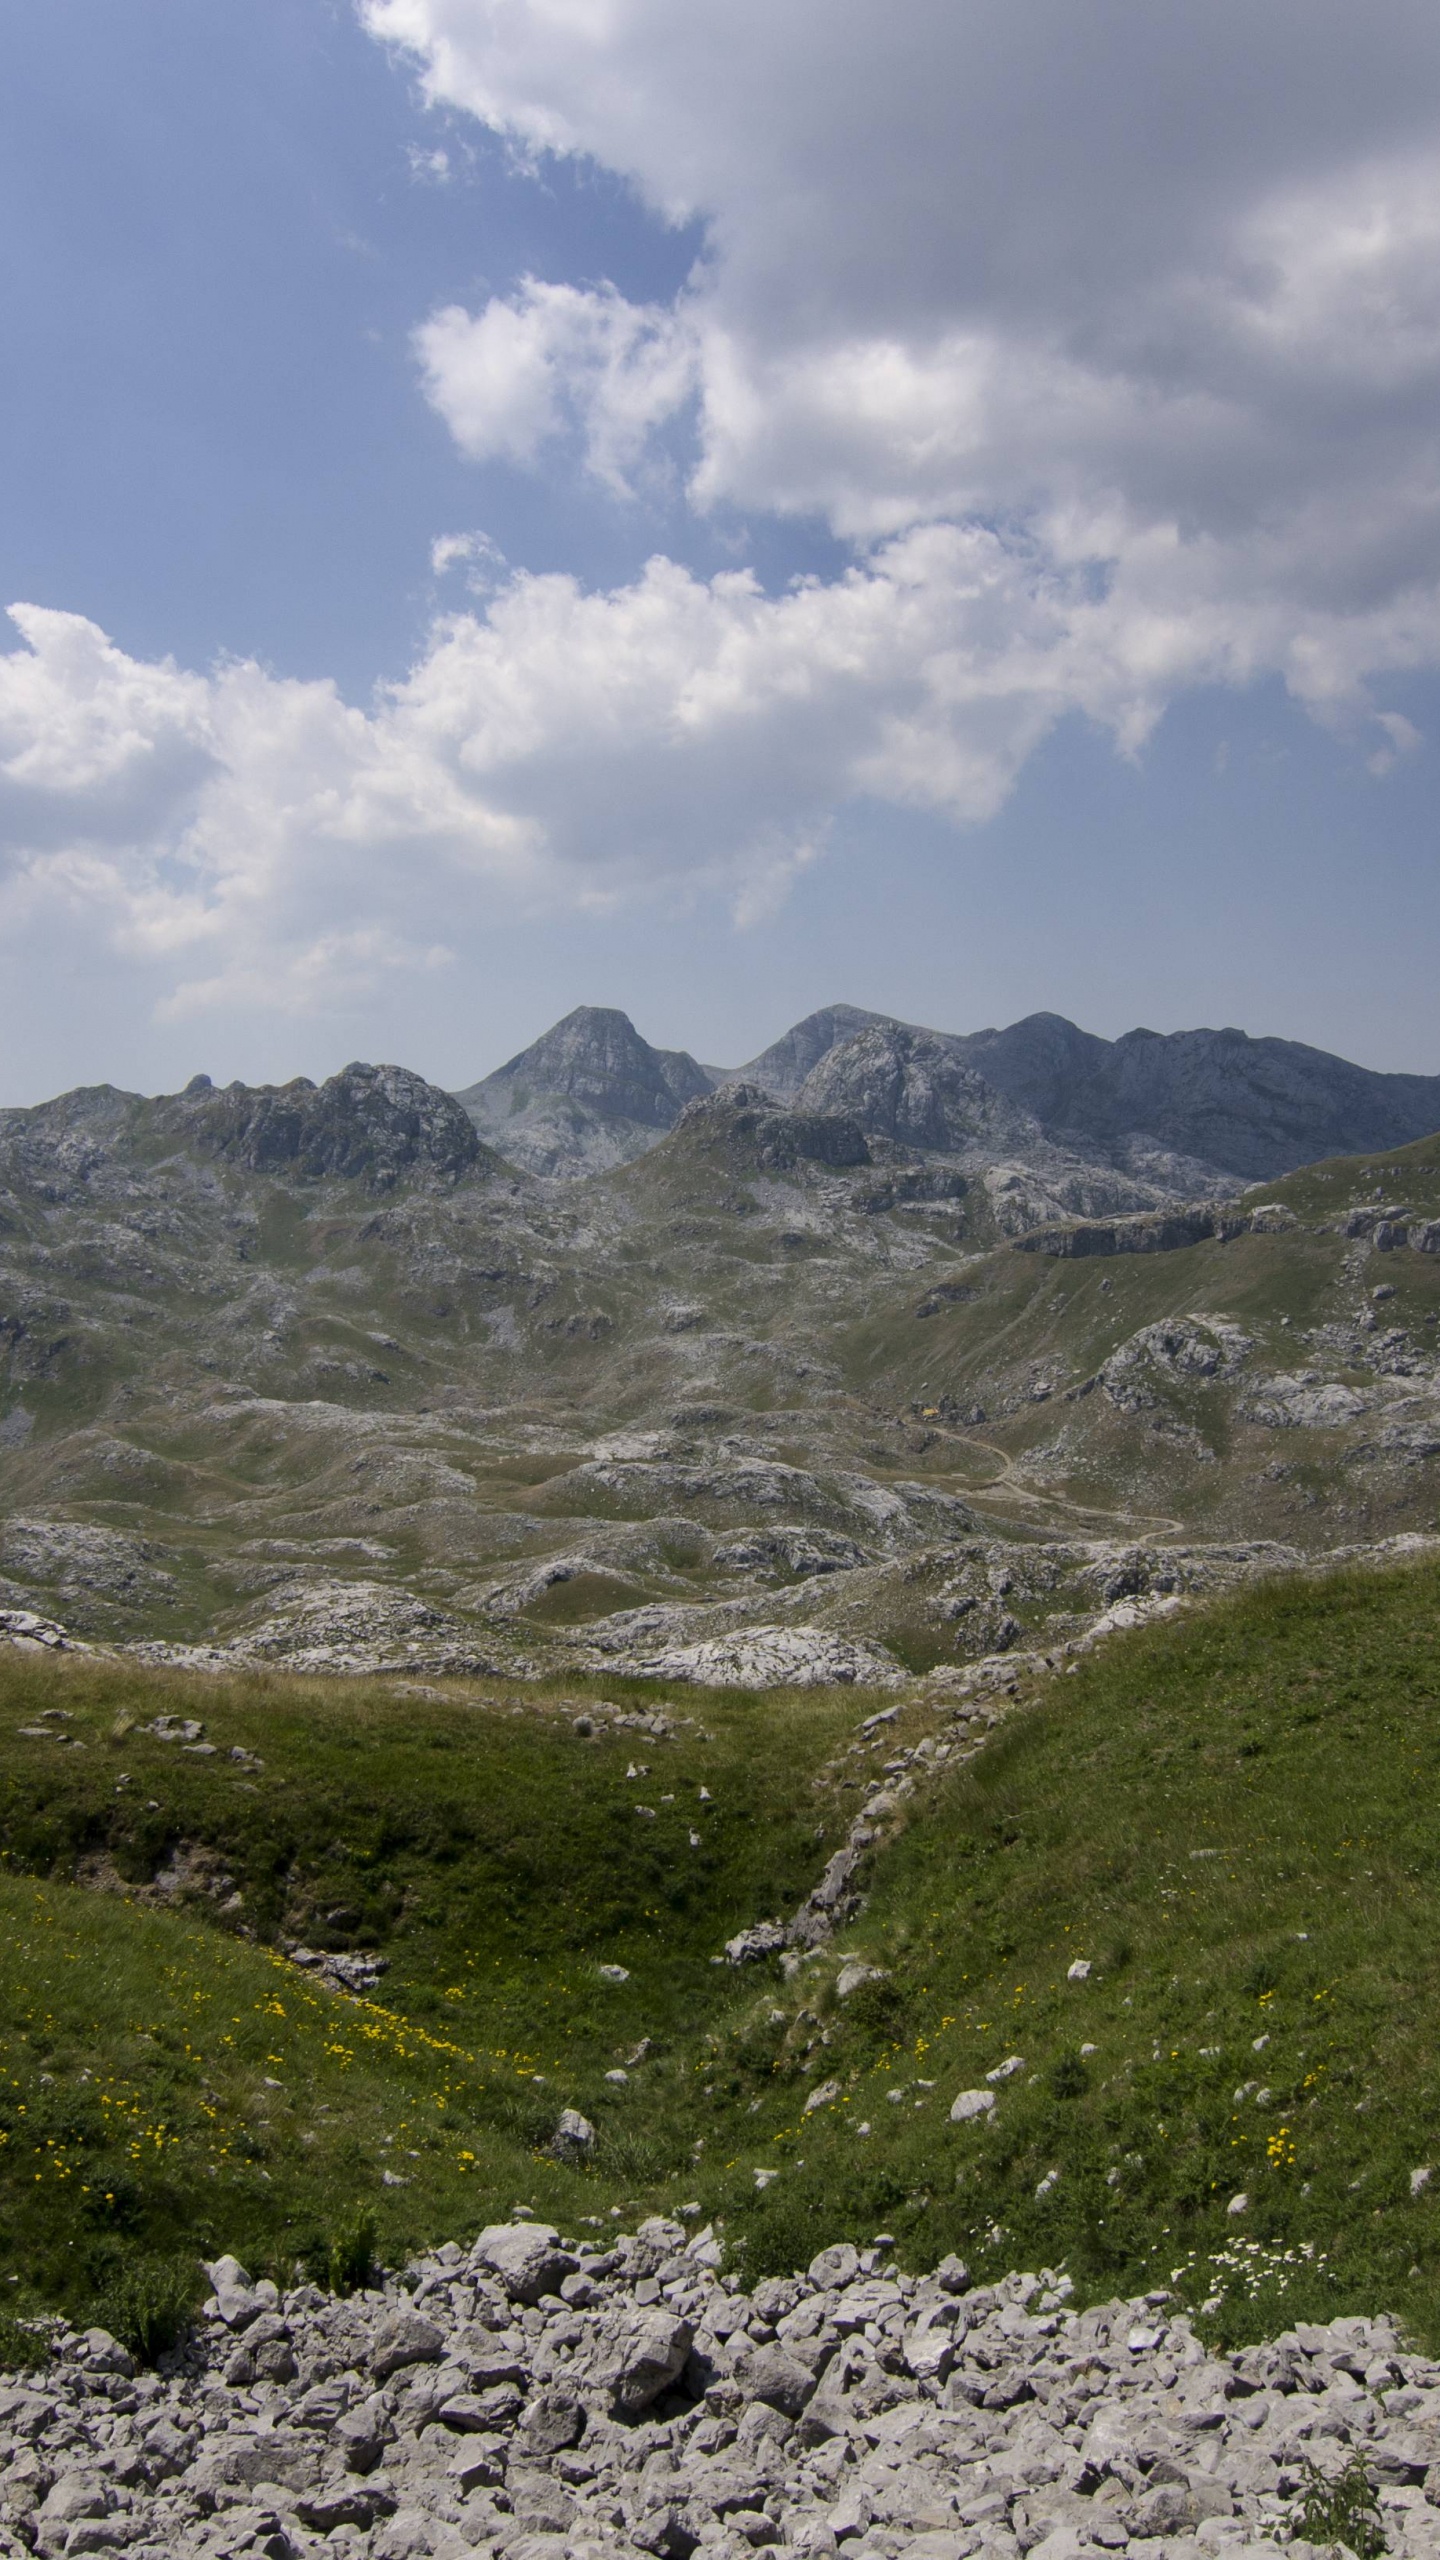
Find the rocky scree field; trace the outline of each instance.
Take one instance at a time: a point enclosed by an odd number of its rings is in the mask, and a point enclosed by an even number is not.
[[[208,2264],[202,2326],[151,2375],[105,2330],[54,2332],[52,2361],[0,2398],[11,2456],[0,2491],[0,2531],[8,2551],[213,2555],[367,2551],[384,2560],[471,2553],[710,2554],[733,2560],[756,2548],[882,2560],[1003,2560],[1038,2550],[1049,2560],[1132,2550],[1173,2560],[1290,2546],[1308,2560],[1330,2548],[1432,2554],[1440,2371],[1380,2319],[1297,2324],[1266,2350],[1210,2353],[1166,2289],[1076,2314],[1067,2277],[1045,2270],[978,2287],[955,2257],[919,2281],[891,2263],[889,2242],[822,2249],[804,2272],[751,2286],[717,2273],[715,2238],[685,2217],[650,2216],[636,2231],[576,2241],[533,2219],[486,2226],[467,2250],[451,2242],[342,2302],[305,2283],[280,2288],[225,2254]]]

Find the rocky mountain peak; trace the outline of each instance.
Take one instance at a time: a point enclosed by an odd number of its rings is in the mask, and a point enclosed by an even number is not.
[[[574,1176],[632,1159],[673,1126],[688,1102],[711,1091],[711,1078],[689,1053],[656,1049],[643,1038],[625,1013],[613,1008],[582,1006],[572,1011],[524,1051],[456,1097],[475,1123],[507,1157],[537,1173]]]
[[[661,1129],[673,1126],[686,1102],[710,1090],[710,1078],[688,1053],[658,1050],[645,1041],[623,1010],[582,1005],[571,1012],[525,1050],[458,1098],[469,1108],[477,1097],[505,1096],[513,1108],[516,1094],[568,1099],[605,1118],[632,1120]]]
[[[762,1170],[784,1170],[804,1161],[842,1168],[870,1163],[870,1150],[858,1121],[850,1115],[777,1107],[769,1093],[756,1084],[744,1080],[689,1103],[676,1126],[671,1145],[722,1154],[730,1163]]]
[[[1039,1135],[1028,1115],[1006,1099],[957,1053],[956,1044],[944,1036],[891,1023],[877,1023],[829,1051],[802,1084],[797,1100],[803,1110],[847,1115],[869,1134],[926,1149],[957,1154],[980,1145],[1010,1146]]]
[[[736,1072],[737,1079],[759,1086],[776,1099],[791,1100],[809,1075],[832,1050],[874,1026],[894,1026],[894,1018],[845,1004],[818,1009],[793,1026],[750,1063]]]
[[[454,1183],[489,1157],[460,1102],[414,1072],[395,1066],[354,1062],[318,1086],[302,1076],[281,1087],[251,1088],[237,1081],[219,1090],[205,1077],[194,1077],[181,1095],[154,1104],[151,1115],[156,1127],[251,1172],[356,1180],[379,1192],[411,1175]]]
[[[1234,1027],[1160,1034],[1141,1027],[1112,1042],[1090,1035],[1058,1016],[1040,1013],[1011,1026],[959,1038],[954,1045],[996,1088],[1033,1113],[1051,1136],[1069,1145],[1127,1149],[1142,1139],[1236,1177],[1267,1178],[1334,1154],[1392,1149],[1440,1128],[1440,1077],[1377,1073],[1299,1043],[1251,1036]]]

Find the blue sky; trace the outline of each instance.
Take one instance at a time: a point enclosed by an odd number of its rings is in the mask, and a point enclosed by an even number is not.
[[[1101,1031],[1227,1021],[1434,1073],[1440,626],[1440,49],[1431,12],[1378,0],[1358,55],[1349,13],[1314,0],[1154,12],[1108,0],[1079,48],[1057,0],[1014,9],[610,0],[581,17],[542,0],[250,0],[238,11],[173,0],[55,0],[7,25],[0,97],[0,542],[5,598],[30,609],[0,664],[0,1101],[31,1101],[76,1081],[319,1074],[362,1054],[468,1082],[579,1001],[621,1003],[653,1040],[736,1062],[816,1004],[844,999],[960,1030],[1050,1007]]]

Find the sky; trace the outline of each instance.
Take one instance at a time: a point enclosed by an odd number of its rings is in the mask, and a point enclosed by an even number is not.
[[[1429,0],[1092,0],[402,0],[46,1],[0,42],[0,964],[0,1103],[29,1103],[82,1081],[168,1090],[198,1070],[257,1082],[389,1057],[454,1087],[490,1070],[578,1002],[622,1005],[651,1040],[734,1065],[815,1006],[843,1000],[957,1031],[1053,1009],[1103,1033],[1235,1022],[1396,1069],[1436,1073],[1440,887],[1440,19]]]

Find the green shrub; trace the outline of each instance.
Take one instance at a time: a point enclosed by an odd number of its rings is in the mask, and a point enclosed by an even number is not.
[[[1330,2479],[1311,2462],[1304,2464],[1301,2489],[1293,2513],[1296,2537],[1324,2546],[1344,2545],[1360,2560],[1377,2560],[1388,2550],[1375,2490],[1367,2477],[1364,2456],[1358,2451],[1336,2477]]]
[[[903,2031],[906,2003],[904,1986],[887,1974],[860,1984],[845,2003],[846,2024],[870,2045],[894,2041]]]
[[[310,2279],[336,2295],[346,2295],[369,2286],[378,2272],[376,2216],[369,2207],[359,2207],[329,2234],[319,2235],[302,2252],[301,2263]]]
[[[1083,2057],[1074,2053],[1062,2053],[1052,2064],[1048,2074],[1048,2082],[1051,2093],[1058,2099],[1073,2099],[1084,2095],[1090,2084],[1090,2075]]]
[[[93,2305],[93,2322],[109,2331],[143,2363],[150,2364],[178,2343],[202,2297],[205,2286],[197,2263],[185,2257],[136,2257],[108,2283]]]
[[[51,2352],[48,2339],[43,2331],[26,2323],[7,2311],[0,2311],[0,2372],[28,2372],[38,2370],[47,2363]]]

